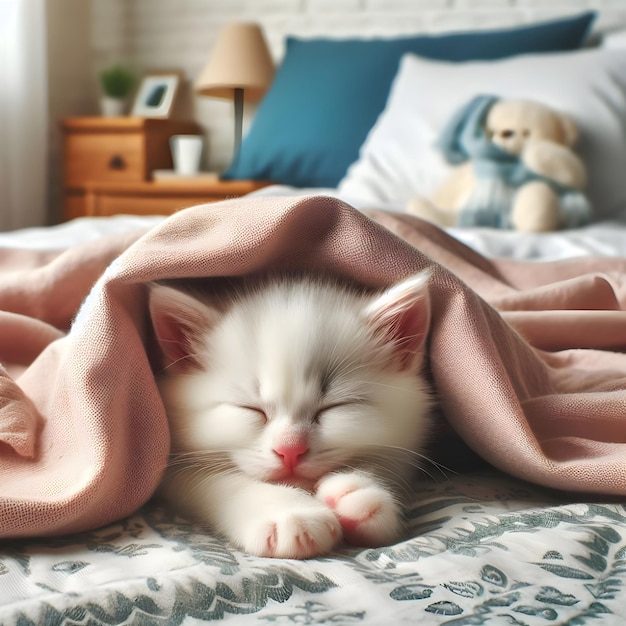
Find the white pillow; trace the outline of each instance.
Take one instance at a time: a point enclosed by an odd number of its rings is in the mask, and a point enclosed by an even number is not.
[[[382,202],[402,205],[414,195],[427,195],[444,179],[450,168],[434,145],[440,133],[455,111],[477,94],[492,94],[508,98],[521,98],[539,101],[571,115],[579,128],[580,139],[575,149],[587,166],[589,177],[587,192],[596,218],[611,218],[626,208],[626,50],[592,49],[565,53],[524,55],[496,61],[455,63],[427,60],[412,54],[405,55],[392,85],[386,107],[369,133],[361,149],[359,159],[351,165],[338,187],[339,195],[359,198],[360,202],[375,204]]]
[[[601,43],[602,47],[607,48],[615,49],[616,48],[621,49],[626,48],[626,30],[617,30],[612,32],[607,33],[602,36]]]

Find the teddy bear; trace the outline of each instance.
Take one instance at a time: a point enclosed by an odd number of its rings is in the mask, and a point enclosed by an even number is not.
[[[430,198],[414,197],[406,205],[406,211],[442,226],[484,226],[513,229],[523,232],[543,232],[583,225],[590,220],[591,207],[583,191],[587,180],[586,167],[572,149],[578,137],[578,129],[570,117],[536,101],[502,99],[492,95],[481,95],[474,98],[454,115],[442,133],[438,145],[448,163],[453,166],[449,176]]]

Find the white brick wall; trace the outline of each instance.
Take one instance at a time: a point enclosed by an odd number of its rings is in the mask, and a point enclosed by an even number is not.
[[[262,23],[276,61],[282,56],[284,36],[288,34],[303,36],[379,36],[508,26],[542,20],[593,8],[600,11],[599,28],[604,29],[620,23],[626,25],[626,0],[92,0],[93,62],[95,71],[104,63],[113,60],[127,60],[141,70],[172,68],[182,68],[190,82],[198,75],[207,59],[218,31],[223,24],[233,21],[253,20]],[[233,124],[231,103],[192,95],[193,114],[206,130],[208,141],[208,166],[212,169],[222,170],[232,158]]]

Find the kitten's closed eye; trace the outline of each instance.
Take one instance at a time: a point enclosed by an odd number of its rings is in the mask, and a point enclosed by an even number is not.
[[[244,405],[238,404],[237,407],[244,410],[252,412],[263,424],[267,423],[268,417],[266,413],[262,408],[249,405]]]
[[[317,410],[314,416],[313,421],[319,424],[323,417],[328,417],[327,413],[328,414],[337,409],[340,409],[346,407],[360,406],[366,404],[367,400],[360,398],[358,399],[349,399],[337,402],[327,405],[323,406]]]

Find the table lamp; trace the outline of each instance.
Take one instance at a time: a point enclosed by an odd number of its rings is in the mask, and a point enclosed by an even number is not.
[[[263,33],[259,25],[252,23],[236,23],[225,26],[219,33],[209,61],[194,84],[196,92],[203,95],[234,100],[235,130],[235,155],[241,146],[244,100],[257,101],[261,99],[273,79],[274,65]]]

